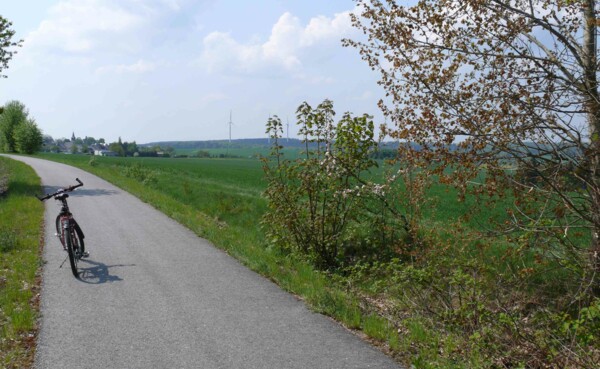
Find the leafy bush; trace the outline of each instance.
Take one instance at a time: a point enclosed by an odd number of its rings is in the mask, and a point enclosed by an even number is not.
[[[3,111],[0,115],[0,150],[8,152],[17,152],[25,154],[31,154],[37,151],[42,147],[43,141],[42,134],[34,119],[29,117],[29,113],[24,104],[18,101],[10,101],[4,106]]]
[[[93,167],[97,166],[98,164],[98,162],[95,156],[92,156],[89,161],[88,164]]]
[[[283,129],[281,121],[277,116],[269,119],[266,129],[273,141],[272,151],[269,157],[263,159],[268,185],[266,196],[269,202],[269,208],[263,220],[271,241],[282,248],[298,252],[306,256],[319,268],[326,269],[337,267],[345,259],[351,258],[362,253],[372,255],[380,248],[389,246],[389,238],[399,229],[385,226],[389,224],[388,219],[393,219],[385,202],[385,195],[388,185],[375,183],[369,177],[369,172],[378,166],[372,155],[378,145],[374,138],[374,124],[369,115],[353,117],[347,112],[338,123],[334,123],[334,113],[332,101],[326,100],[315,109],[305,102],[297,109],[297,118],[305,149],[300,158],[293,160],[286,159],[279,144]]]

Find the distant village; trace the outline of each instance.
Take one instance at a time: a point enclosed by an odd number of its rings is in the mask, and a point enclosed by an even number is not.
[[[75,154],[79,153],[102,156],[118,156],[117,153],[109,150],[108,146],[103,139],[97,140],[86,136],[84,139],[76,138],[73,132],[71,139],[54,139],[50,136],[44,136],[43,151],[50,152],[70,154]]]
[[[90,137],[76,137],[74,131],[70,139],[66,138],[55,139],[48,135],[43,136],[43,144],[42,151],[47,152],[70,154],[82,154],[100,156],[151,156],[155,157],[166,156],[170,156],[174,153],[172,148],[162,149],[159,145],[145,146],[138,146],[135,141],[131,142],[123,142],[120,137],[117,142],[107,143],[104,138],[97,139]]]

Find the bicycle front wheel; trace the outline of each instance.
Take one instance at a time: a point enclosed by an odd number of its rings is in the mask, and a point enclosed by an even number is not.
[[[79,249],[82,256],[85,251],[84,235],[80,227],[77,222],[73,218],[72,221],[74,225],[74,233],[73,231],[74,237],[76,237],[78,241],[78,243]]]
[[[81,255],[79,249],[77,241],[74,230],[72,226],[70,226],[66,235],[65,236],[66,245],[70,264],[73,275],[77,278],[79,278],[79,273],[77,267],[78,262]]]
[[[65,228],[66,224],[64,223],[68,222],[68,218],[66,216],[62,215],[58,215],[55,222],[56,224],[56,233],[60,241],[63,246],[63,248],[66,248],[65,241]]]

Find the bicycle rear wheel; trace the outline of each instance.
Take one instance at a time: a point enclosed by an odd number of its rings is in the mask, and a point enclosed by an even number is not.
[[[73,226],[70,225],[66,235],[65,236],[66,245],[70,264],[73,275],[77,278],[79,278],[79,273],[77,267],[78,262],[81,256],[80,252],[79,247]]]

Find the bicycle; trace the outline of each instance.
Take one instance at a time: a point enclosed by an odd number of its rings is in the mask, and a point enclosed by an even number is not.
[[[56,235],[67,252],[72,272],[75,277],[79,279],[79,273],[77,267],[78,261],[83,257],[87,257],[89,254],[85,252],[84,235],[80,227],[74,218],[68,207],[67,198],[69,197],[68,192],[71,192],[77,188],[83,186],[83,183],[76,177],[78,184],[61,189],[52,194],[48,194],[43,197],[37,197],[41,202],[53,197],[56,200],[61,202],[61,209],[55,221],[56,229]]]

